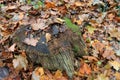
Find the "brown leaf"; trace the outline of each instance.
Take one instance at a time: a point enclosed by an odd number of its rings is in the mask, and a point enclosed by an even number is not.
[[[27,11],[31,9],[31,6],[25,5],[23,6],[21,6],[20,9],[24,11]]]
[[[21,55],[17,56],[16,57],[15,55],[16,59],[13,59],[13,65],[15,69],[20,70],[23,68],[25,69],[23,70],[26,70],[28,65],[28,61],[27,61],[26,57],[25,57]]]
[[[75,6],[79,6],[79,7],[84,5],[85,4],[79,1],[77,1],[76,3],[75,1]]]
[[[96,57],[92,56],[83,56],[83,58],[88,59],[90,61],[98,61],[98,59]]]
[[[103,52],[103,50],[105,47],[105,45],[99,41],[97,40],[96,40],[92,43],[92,47],[98,51],[101,52]]]
[[[45,2],[45,5],[47,9],[50,8],[55,8],[55,3],[53,2]]]
[[[56,71],[54,77],[55,75],[55,79],[61,78],[62,76],[62,72],[59,70]]]
[[[42,30],[46,28],[47,27],[46,24],[47,20],[43,19],[37,19],[37,22],[31,23],[31,24],[33,30],[37,30],[41,29]]]
[[[48,80],[47,76],[44,75],[44,69],[42,67],[38,67],[33,71],[32,76],[32,80]]]
[[[117,72],[114,74],[116,78],[116,80],[120,80],[120,73],[118,72]]]
[[[35,69],[35,74],[37,75],[41,75],[39,76],[44,75],[44,69],[41,67],[39,67]]]
[[[16,44],[15,43],[7,49],[10,51],[14,51],[15,49]]]
[[[50,33],[46,33],[45,38],[46,36],[46,40],[47,42],[51,40],[51,34]]]
[[[110,13],[109,15],[108,13],[108,17],[110,20],[114,20],[112,19],[116,16],[112,13]]]
[[[108,47],[106,47],[106,49],[102,55],[103,57],[109,59],[113,58],[114,60],[114,53],[115,53],[112,48]]]
[[[46,75],[42,75],[40,78],[40,80],[51,80],[53,79],[48,79],[50,78]]]
[[[37,39],[31,38],[25,38],[24,43],[28,44],[29,45],[36,46],[36,45],[38,41]]]
[[[114,28],[115,29],[110,30],[110,32],[109,32],[111,37],[114,37],[118,39],[119,41],[120,39],[120,31],[118,29]]]
[[[81,66],[78,72],[78,73],[79,76],[83,75],[84,77],[85,74],[89,74],[87,75],[91,74],[91,69],[88,64],[84,63],[82,64],[81,65]]]

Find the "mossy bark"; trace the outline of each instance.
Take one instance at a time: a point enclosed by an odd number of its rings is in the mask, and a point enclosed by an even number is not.
[[[13,39],[13,43],[14,41],[20,49],[25,50],[27,55],[32,62],[42,64],[43,67],[47,69],[54,70],[58,69],[63,70],[65,70],[69,77],[70,78],[72,78],[74,73],[74,56],[80,56],[87,55],[86,48],[85,44],[81,36],[76,34],[69,30],[67,30],[59,36],[60,38],[55,41],[58,42],[58,46],[61,45],[57,50],[57,53],[55,54],[54,55],[52,51],[55,49],[50,50],[47,54],[43,52],[42,53],[42,49],[43,49],[41,45],[43,43],[38,43],[38,45],[34,46],[28,45],[24,43],[23,44],[23,40],[27,37],[25,36],[26,30],[27,28],[31,26],[23,26],[19,29],[18,29],[14,35]],[[52,44],[54,47],[54,44],[49,43],[50,47],[48,47],[49,50]],[[66,45],[62,45],[64,42]],[[66,44],[65,42],[67,41],[68,43]],[[67,48],[68,46],[70,48]],[[67,45],[67,47],[65,46]],[[53,41],[54,43],[54,40]],[[47,49],[46,50],[47,52]]]

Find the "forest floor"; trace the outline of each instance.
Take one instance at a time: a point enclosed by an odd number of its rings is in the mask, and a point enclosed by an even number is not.
[[[26,54],[25,52],[21,50],[16,48],[16,44],[11,42],[12,37],[14,33],[19,27],[21,25],[31,25],[33,30],[39,30],[39,29],[43,30],[51,24],[56,23],[64,23],[65,21],[64,17],[72,21],[71,22],[70,24],[74,24],[80,28],[82,33],[82,36],[85,42],[88,49],[89,55],[78,59],[75,59],[75,64],[73,65],[79,67],[75,69],[75,73],[73,79],[74,80],[120,80],[120,0],[40,0],[7,0],[0,0],[0,80],[68,80],[68,77],[64,71],[56,70],[57,71],[52,71],[44,69],[42,66],[38,65],[34,65],[28,62],[26,58]],[[35,41],[35,40],[30,41],[29,39],[26,43],[34,45]],[[47,36],[47,40],[51,40],[50,36]]]

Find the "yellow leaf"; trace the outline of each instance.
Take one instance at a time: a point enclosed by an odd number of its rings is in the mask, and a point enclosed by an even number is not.
[[[62,76],[62,72],[59,70],[58,69],[55,73],[55,75],[54,75],[56,79],[59,78],[63,77]]]
[[[117,72],[114,74],[116,78],[116,80],[120,80],[120,73],[118,72]]]
[[[95,32],[93,31],[97,29],[91,26],[87,26],[87,29],[90,34],[93,34]]]
[[[46,40],[47,42],[51,40],[51,34],[50,33],[46,33],[45,38],[46,36]]]
[[[118,71],[120,68],[120,63],[116,61],[109,61],[109,63],[114,69]]]

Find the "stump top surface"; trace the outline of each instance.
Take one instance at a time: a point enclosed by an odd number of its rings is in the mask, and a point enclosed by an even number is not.
[[[31,26],[27,25],[25,26],[21,26],[20,29],[18,29],[15,33],[13,40],[13,41],[17,43],[18,47],[19,47],[27,52],[35,53],[41,55],[49,55],[58,54],[60,50],[64,50],[65,51],[67,50],[72,51],[72,47],[71,43],[73,43],[73,39],[79,40],[79,36],[74,33],[70,30],[65,27],[64,25],[59,24],[55,23],[57,24],[53,24],[46,28],[47,29],[42,30],[38,30],[36,31],[31,29]],[[36,44],[37,45],[33,45],[35,42]],[[28,40],[27,42],[25,41]],[[32,44],[30,43],[34,43]]]

